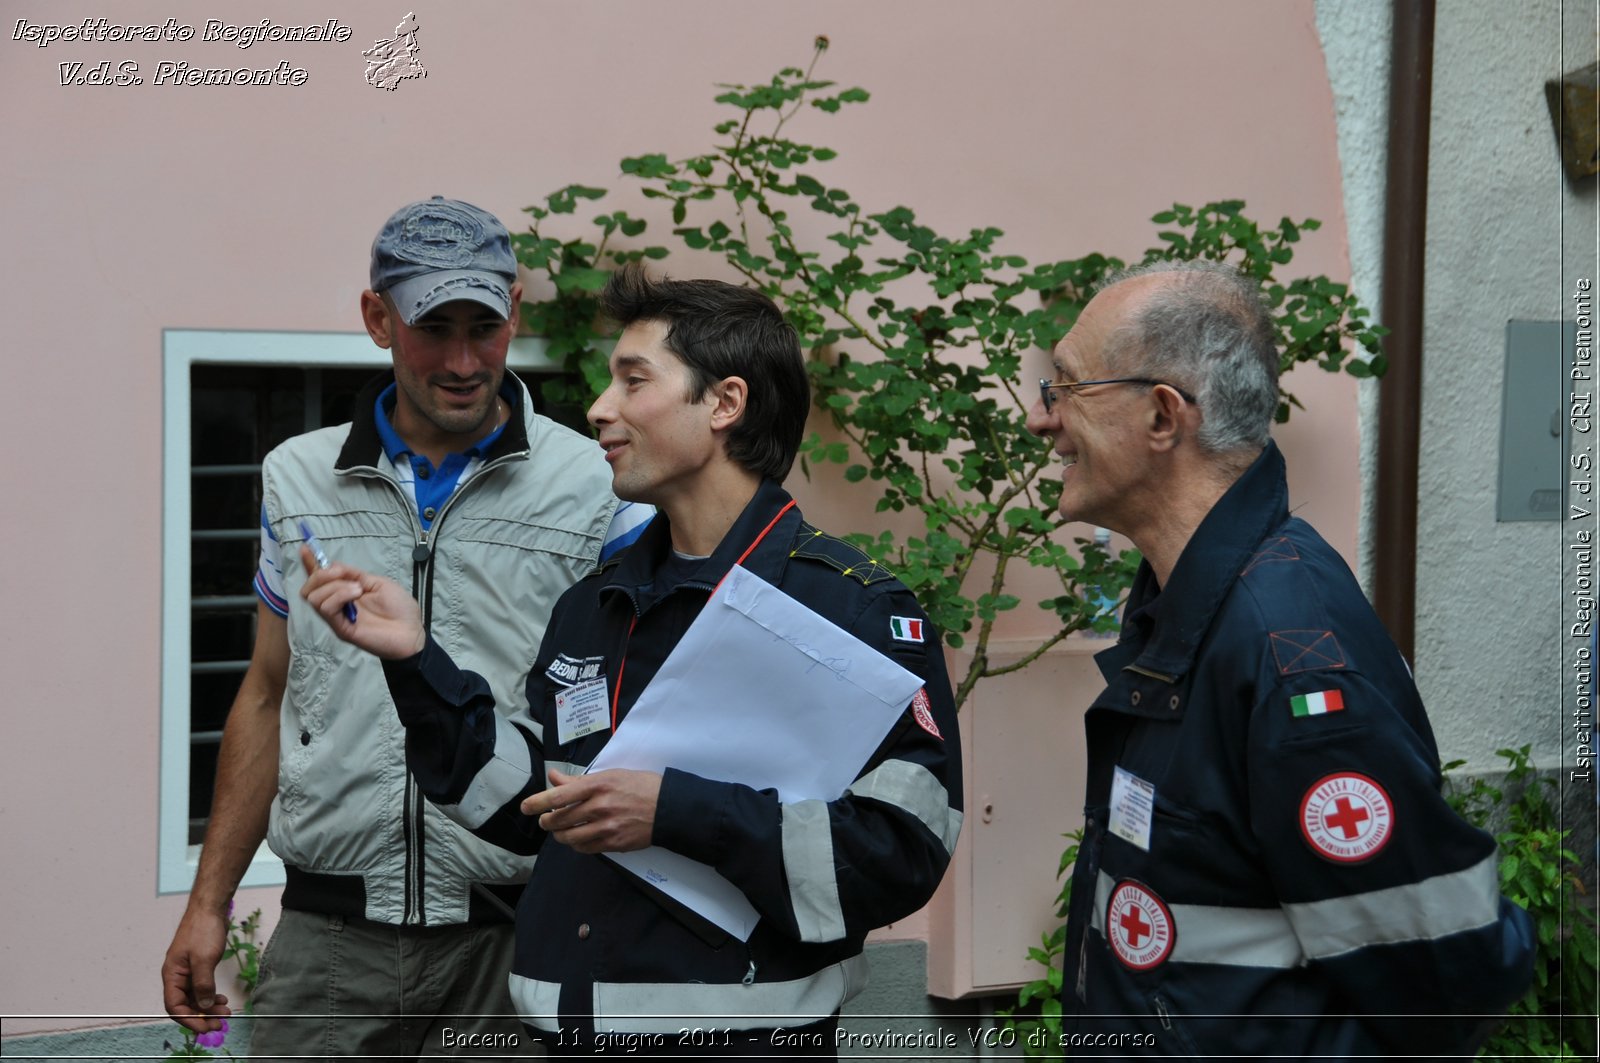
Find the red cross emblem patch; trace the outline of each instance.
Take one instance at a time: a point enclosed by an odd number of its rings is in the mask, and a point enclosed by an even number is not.
[[[1114,953],[1125,966],[1135,970],[1147,970],[1164,962],[1170,955],[1175,944],[1176,930],[1169,910],[1161,899],[1141,884],[1126,879],[1113,889],[1105,914],[1106,936]]]
[[[1382,786],[1367,776],[1352,772],[1342,772],[1326,776],[1311,787],[1300,804],[1299,825],[1304,839],[1317,855],[1337,863],[1358,863],[1374,857],[1389,842],[1394,830],[1394,816],[1391,801]]]
[[[919,689],[911,704],[911,709],[915,720],[920,727],[935,738],[942,740],[942,735],[933,718],[931,710],[931,703],[925,687]]]

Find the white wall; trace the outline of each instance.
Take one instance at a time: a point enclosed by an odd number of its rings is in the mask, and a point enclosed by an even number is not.
[[[1543,89],[1544,82],[1596,60],[1596,4],[1591,0],[1541,0],[1509,6],[1442,0],[1436,16],[1427,228],[1424,358],[1417,573],[1416,672],[1443,755],[1484,771],[1504,766],[1494,750],[1530,742],[1540,766],[1573,765],[1571,640],[1563,623],[1563,522],[1496,522],[1495,515],[1507,320],[1572,320],[1572,290],[1578,276],[1597,277],[1595,181],[1573,184],[1564,177]],[[1335,98],[1354,287],[1376,305],[1381,284],[1390,42],[1390,6],[1318,0],[1317,15]],[[1363,464],[1362,572],[1369,576],[1373,553],[1384,546],[1371,540],[1377,384],[1362,386]]]
[[[1345,0],[1316,0],[1315,17],[1324,52],[1337,123],[1337,140],[1350,251],[1350,282],[1352,290],[1381,317],[1382,266],[1387,152],[1392,6],[1387,2],[1350,3]],[[1379,381],[1369,380],[1359,384],[1360,436],[1360,473],[1363,486],[1357,572],[1369,597],[1372,592],[1370,577],[1376,545],[1372,534],[1374,514],[1373,492],[1377,471],[1377,417]]]
[[[1569,684],[1561,610],[1561,522],[1495,522],[1495,507],[1506,321],[1571,319],[1571,291],[1577,275],[1595,278],[1595,183],[1574,187],[1564,176],[1544,94],[1544,81],[1596,60],[1595,3],[1554,0],[1517,4],[1515,19],[1500,5],[1442,0],[1437,15],[1429,184],[1425,338],[1418,542],[1417,673],[1442,749],[1476,767],[1498,766],[1494,749],[1531,741],[1539,764],[1553,765],[1570,730],[1561,705]]]

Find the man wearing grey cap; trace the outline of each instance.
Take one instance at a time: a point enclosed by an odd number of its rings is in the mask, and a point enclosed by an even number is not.
[[[435,197],[400,209],[384,224],[371,249],[371,287],[359,298],[363,323],[375,344],[392,352],[393,371],[371,382],[356,401],[353,422],[300,435],[275,448],[263,462],[261,556],[254,583],[259,600],[255,651],[224,730],[212,813],[190,899],[162,968],[165,1010],[192,1030],[216,1029],[231,1010],[215,984],[230,900],[264,837],[285,863],[284,911],[264,957],[253,1009],[252,1055],[413,1056],[516,1046],[520,1031],[506,987],[512,952],[511,912],[532,862],[477,840],[426,801],[405,768],[405,738],[377,661],[337,640],[297,594],[305,575],[294,559],[303,542],[329,557],[388,575],[411,589],[434,636],[488,678],[508,716],[524,710],[522,679],[536,654],[555,598],[598,561],[637,536],[652,512],[648,506],[618,506],[600,447],[534,412],[528,389],[504,368],[521,292],[508,231],[494,216],[467,203]]]

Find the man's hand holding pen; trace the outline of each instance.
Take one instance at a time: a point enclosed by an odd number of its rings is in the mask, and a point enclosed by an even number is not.
[[[426,642],[420,607],[408,592],[397,583],[338,562],[328,562],[324,568],[307,544],[300,547],[300,559],[309,577],[299,593],[323,618],[339,638],[384,659],[403,659],[420,653]],[[359,612],[354,608],[359,601]]]

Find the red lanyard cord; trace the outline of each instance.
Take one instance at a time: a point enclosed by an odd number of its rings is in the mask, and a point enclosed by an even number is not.
[[[613,693],[613,702],[611,708],[611,725],[613,734],[617,728],[617,718],[623,674],[625,669],[628,643],[639,619],[637,612],[632,618],[624,644],[624,649]],[[737,567],[742,564],[784,515],[797,504],[792,498],[772,519],[755,538],[730,568]],[[713,597],[726,577],[726,573],[711,592]]]
[[[749,556],[787,511],[795,506],[795,502],[792,498],[758,535],[734,563],[733,567],[738,567]],[[726,573],[713,590],[712,595],[713,597],[726,577]]]
[[[617,678],[613,693],[613,702],[611,708],[611,729],[614,734],[617,727],[617,716],[621,685],[626,663],[626,654],[627,646],[638,620],[637,612],[631,619],[627,635],[625,639],[623,656],[620,664]]]

